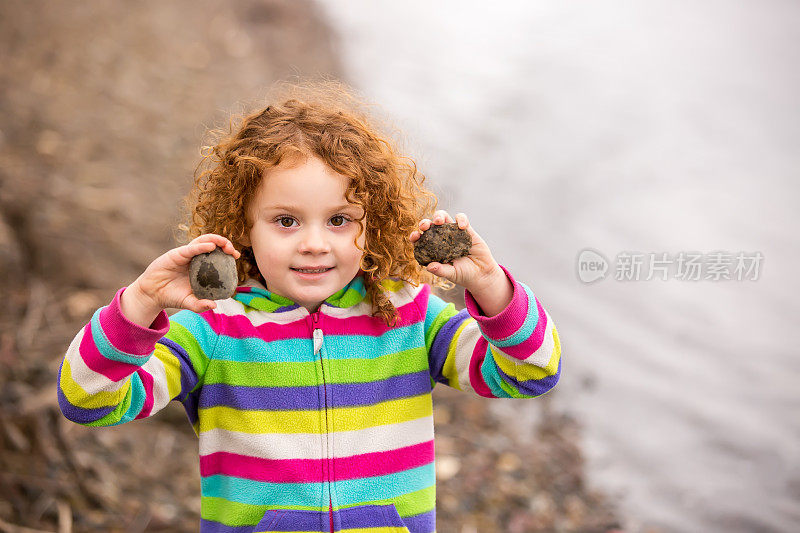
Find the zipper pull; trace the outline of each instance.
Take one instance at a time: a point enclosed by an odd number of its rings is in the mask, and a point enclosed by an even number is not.
[[[314,352],[315,356],[320,350],[322,346],[323,342],[323,331],[320,329],[314,329],[313,332]]]

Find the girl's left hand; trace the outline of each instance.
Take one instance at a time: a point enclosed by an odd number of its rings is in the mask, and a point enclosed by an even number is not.
[[[425,218],[419,222],[419,229],[412,232],[409,239],[413,243],[420,239],[422,233],[430,228],[432,224],[441,225],[445,223],[457,222],[459,227],[466,230],[472,238],[472,246],[468,256],[455,259],[452,264],[445,264],[433,262],[426,267],[429,272],[462,286],[474,294],[490,287],[501,279],[505,280],[506,276],[493,257],[487,244],[470,225],[466,214],[458,213],[455,220],[444,210],[437,210],[433,216],[433,220]]]

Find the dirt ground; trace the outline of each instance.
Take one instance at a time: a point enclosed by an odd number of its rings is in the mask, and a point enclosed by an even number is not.
[[[213,2],[209,0],[127,3],[119,1],[82,3],[6,0],[0,4],[0,258],[0,464],[0,531],[196,531],[200,509],[197,441],[180,406],[172,405],[153,418],[113,428],[84,428],[62,418],[56,401],[56,379],[65,348],[95,309],[107,303],[117,288],[132,281],[154,257],[176,244],[181,200],[188,190],[206,127],[224,122],[230,112],[257,101],[270,83],[293,76],[340,75],[335,39],[314,3],[266,1]],[[547,398],[540,399],[544,422],[527,438],[509,434],[488,409],[487,400],[436,387],[439,532],[611,531],[618,525],[609,499],[585,486],[578,422],[552,410]]]

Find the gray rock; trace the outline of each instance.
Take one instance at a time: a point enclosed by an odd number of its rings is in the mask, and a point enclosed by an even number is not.
[[[198,299],[220,300],[232,297],[238,284],[236,265],[234,257],[224,252],[219,247],[211,252],[200,254],[192,258],[189,270],[191,289]]]

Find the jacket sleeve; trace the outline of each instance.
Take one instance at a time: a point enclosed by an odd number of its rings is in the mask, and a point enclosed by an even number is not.
[[[551,390],[558,383],[561,367],[561,351],[559,337],[551,318],[527,286],[513,278],[505,268],[501,266],[513,285],[512,301],[498,315],[490,317],[483,316],[477,303],[469,292],[465,291],[466,309],[457,312],[453,305],[430,293],[425,311],[425,335],[432,380],[461,390],[470,391],[485,397],[528,398],[539,396]]]
[[[58,397],[60,408],[65,417],[79,424],[90,426],[110,426],[153,415],[173,399],[182,402],[195,428],[197,420],[196,390],[201,382],[218,337],[204,317],[213,317],[211,312],[201,316],[185,309],[168,318],[163,310],[148,329],[131,322],[121,313],[120,298],[125,288],[118,291],[110,304],[97,310],[90,321],[78,333],[69,346],[59,372]]]

